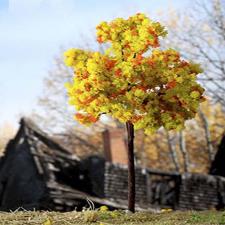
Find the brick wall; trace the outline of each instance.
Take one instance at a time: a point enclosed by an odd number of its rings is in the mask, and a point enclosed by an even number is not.
[[[223,208],[224,202],[224,198],[223,198],[225,191],[224,186],[225,188],[225,179],[222,177],[214,176],[210,175],[194,174],[183,174],[182,176],[182,180],[180,188],[179,199],[179,208],[182,209],[205,210],[207,209],[220,208],[220,204]]]
[[[202,210],[218,208],[225,208],[225,178],[217,176],[197,174],[183,174],[179,183],[178,189],[178,204],[176,205],[176,209]],[[104,189],[105,197],[110,199],[127,200],[127,167],[121,165],[106,163],[105,166],[105,184]],[[149,199],[147,191],[151,189],[148,185],[149,181],[153,175],[146,173],[146,170],[140,168],[136,168],[136,201],[141,207],[141,205],[145,206],[150,205]]]
[[[127,178],[128,174],[127,173],[127,166],[118,165],[109,163],[106,163],[105,166],[105,188],[104,186],[105,197],[114,199],[127,200],[127,191],[128,187]],[[146,190],[147,184],[145,170],[140,168],[136,168],[136,175],[135,173],[136,179],[136,202],[140,205],[145,204],[146,206],[147,200],[147,188]]]

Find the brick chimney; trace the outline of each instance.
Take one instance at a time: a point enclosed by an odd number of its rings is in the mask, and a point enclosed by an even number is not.
[[[103,132],[103,140],[105,156],[106,161],[116,164],[118,164],[127,165],[128,161],[127,152],[126,142],[125,135],[125,129],[121,128],[110,128],[112,129],[108,129]]]

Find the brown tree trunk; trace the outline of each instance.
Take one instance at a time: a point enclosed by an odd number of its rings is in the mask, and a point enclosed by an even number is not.
[[[127,133],[128,137],[128,210],[134,213],[135,211],[135,174],[134,155],[134,131],[133,124],[130,122],[126,122]]]

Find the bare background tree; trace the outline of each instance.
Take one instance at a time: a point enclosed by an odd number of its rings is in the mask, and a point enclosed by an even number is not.
[[[207,94],[210,95],[214,102],[220,102],[225,108],[225,0],[193,0],[185,12],[179,13],[172,11],[165,21],[166,26],[169,27],[169,39],[166,44],[173,46],[183,53],[183,56],[196,61],[197,60],[202,66],[204,70],[203,76],[199,78],[206,88]]]
[[[188,122],[185,130],[178,133],[168,133],[160,129],[157,133],[151,137],[144,135],[143,130],[136,133],[135,149],[138,163],[152,168],[175,171],[186,172],[207,172],[216,151],[225,127],[225,115],[224,111],[225,105],[225,0],[201,0],[197,1],[190,1],[190,7],[181,12],[172,11],[166,14],[164,18],[164,25],[169,28],[169,33],[168,40],[163,45],[170,46],[178,50],[182,53],[182,57],[192,59],[199,62],[205,71],[199,80],[203,84],[206,89],[206,94],[211,97],[207,102],[203,104],[197,116],[195,121]],[[80,125],[73,120],[73,116],[74,110],[68,105],[66,91],[63,83],[72,80],[72,72],[64,66],[60,52],[60,56],[55,58],[55,67],[50,71],[45,80],[43,93],[39,100],[42,113],[37,113],[35,119],[42,128],[67,145],[76,153],[83,154],[89,154],[93,153],[93,148],[96,153],[102,151],[101,130],[105,128],[105,124],[101,122],[89,129],[84,130]],[[83,42],[82,47],[93,48],[92,42],[85,37],[82,37]],[[104,120],[115,126],[121,126],[117,121],[106,119]],[[94,47],[99,49],[99,45]]]
[[[188,152],[186,146],[184,133],[185,133],[184,131],[180,131],[179,133],[178,131],[179,144],[179,148],[182,154],[183,161],[184,167],[183,171],[186,172],[190,171],[189,170],[189,159]]]

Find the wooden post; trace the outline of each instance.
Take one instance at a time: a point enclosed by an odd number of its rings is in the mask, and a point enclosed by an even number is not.
[[[132,123],[128,121],[126,124],[128,139],[128,210],[134,213],[135,211],[135,174],[134,155],[134,130],[133,125]]]

